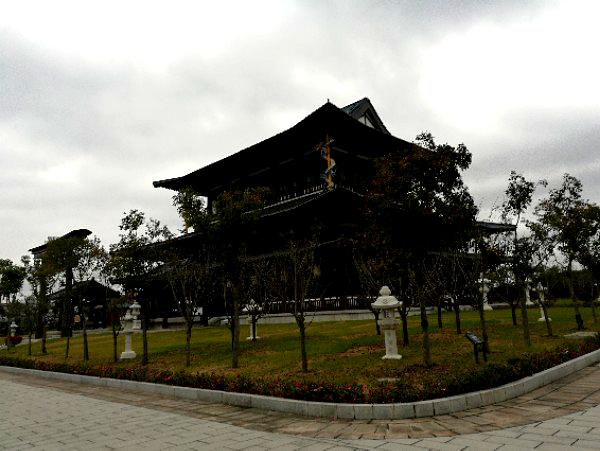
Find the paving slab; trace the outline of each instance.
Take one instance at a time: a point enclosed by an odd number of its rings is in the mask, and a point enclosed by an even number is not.
[[[526,395],[493,405],[461,412],[411,420],[387,420],[315,419],[250,407],[235,407],[189,399],[173,399],[167,396],[171,390],[142,393],[127,392],[125,386],[90,387],[65,379],[48,379],[0,372],[0,449],[107,449],[111,448],[190,449],[480,449],[529,449],[600,448],[600,364],[587,368]]]

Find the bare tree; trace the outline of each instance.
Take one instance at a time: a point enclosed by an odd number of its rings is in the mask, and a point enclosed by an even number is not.
[[[197,256],[194,260],[188,259],[182,259],[170,260],[166,265],[165,270],[174,298],[177,302],[180,312],[186,323],[186,343],[185,347],[187,368],[191,365],[191,342],[193,325],[199,309],[214,292],[213,287],[213,273],[214,263],[211,258],[210,254],[207,252]]]
[[[266,258],[253,258],[246,260],[244,265],[246,276],[246,289],[244,290],[247,294],[244,304],[243,311],[248,314],[250,323],[251,337],[252,342],[256,342],[256,326],[259,319],[268,313],[271,297],[269,290],[269,281],[271,276],[272,266],[271,262]]]
[[[117,299],[111,299],[108,303],[108,310],[110,317],[112,341],[112,348],[113,362],[118,362],[118,337],[123,328],[121,321],[121,319],[124,315],[128,307],[133,302],[132,298],[129,303],[126,296],[122,296]],[[130,294],[134,294],[131,291]]]
[[[306,301],[311,297],[315,297],[315,282],[320,272],[315,260],[316,245],[314,241],[290,241],[287,251],[282,255],[273,258],[273,269],[270,284],[274,297],[290,307],[300,334],[301,365],[303,373],[308,371],[308,358],[306,348],[306,334],[308,306]]]

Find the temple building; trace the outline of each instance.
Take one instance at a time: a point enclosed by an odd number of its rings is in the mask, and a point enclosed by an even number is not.
[[[356,234],[360,212],[364,204],[363,196],[375,170],[375,161],[385,155],[411,152],[417,145],[391,135],[368,98],[364,98],[340,109],[329,101],[287,130],[183,176],[155,181],[153,186],[175,190],[190,188],[199,195],[206,197],[208,209],[212,208],[214,200],[223,192],[255,187],[267,187],[270,193],[266,205],[261,212],[261,224],[256,231],[257,253],[265,253],[282,246],[284,239],[276,239],[284,235],[305,236],[313,229],[319,229],[319,243],[329,243],[322,256],[322,278],[329,280],[325,295],[342,299],[356,294],[360,289],[348,242]],[[505,230],[502,224],[478,223],[479,227],[488,229],[493,233]],[[180,239],[180,245],[189,240],[189,245],[193,246],[193,233]]]
[[[382,122],[369,99],[365,98],[343,108],[339,108],[328,102],[289,129],[202,168],[181,177],[155,181],[153,186],[177,190],[188,188],[207,198],[209,209],[213,201],[221,192],[250,187],[268,187],[271,192],[270,204],[278,211],[286,209],[285,205],[303,203],[307,200],[304,196],[308,195],[312,199],[340,188],[359,192],[372,174],[371,161],[388,153],[409,151],[414,144],[392,136]]]

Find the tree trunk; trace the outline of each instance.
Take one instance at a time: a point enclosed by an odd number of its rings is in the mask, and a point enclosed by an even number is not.
[[[548,316],[548,314],[547,309],[545,303],[540,300],[540,304],[543,312],[547,329],[548,336],[552,338],[553,334],[550,318]]]
[[[256,315],[252,315],[251,318],[252,325],[251,329],[252,335],[252,342],[256,342],[257,340],[256,329],[257,331],[257,323],[258,319]]]
[[[47,339],[47,326],[45,322],[44,321],[43,327],[43,331],[41,347],[41,353],[44,355],[48,354],[47,353],[46,343]]]
[[[593,323],[596,324],[597,322],[597,316],[595,302],[596,304],[596,299],[593,299],[592,297],[591,306],[593,319]]]
[[[531,341],[529,325],[528,316],[528,312],[526,302],[526,297],[524,292],[527,288],[522,284],[518,281],[519,288],[523,288],[523,296],[520,300],[520,305],[522,321],[523,337],[524,343],[526,347],[531,347]]]
[[[301,357],[302,372],[308,372],[308,363],[306,347],[306,338],[305,329],[304,316],[302,315],[298,317],[297,316],[296,321],[298,325],[300,333],[300,337]]]
[[[443,329],[442,314],[442,307],[441,303],[438,303],[437,308],[437,317],[438,327],[439,329]]]
[[[46,278],[42,275],[39,280],[38,299],[38,305],[36,323],[36,327],[35,338],[38,339],[45,337],[45,316],[48,311],[48,305],[46,300],[47,284]],[[45,353],[43,349],[42,348],[42,353]]]
[[[36,316],[36,323],[35,338],[37,339],[41,339],[43,335],[43,331],[44,323],[43,316],[39,311]]]
[[[73,275],[73,268],[67,268],[65,272],[65,286],[63,302],[63,306],[61,330],[61,337],[70,336],[71,329],[70,325],[72,318],[72,297]]]
[[[381,328],[379,322],[380,311],[377,309],[371,309],[372,314],[373,313],[375,321],[376,333],[376,335],[381,335]]]
[[[193,322],[193,316],[191,319],[187,321],[186,334],[186,345],[185,349],[186,355],[186,367],[190,367],[191,365],[191,341]]]
[[[509,304],[511,309],[512,323],[513,326],[517,326],[518,325],[517,321],[516,310],[517,305],[515,303],[513,299]]]
[[[409,341],[408,328],[407,321],[408,311],[400,311],[400,315],[402,324],[403,348],[409,346]]]
[[[113,322],[112,327],[113,347],[113,360],[115,363],[118,362],[118,350],[117,352],[118,344],[117,339],[118,335]]]
[[[485,311],[483,307],[483,301],[481,298],[479,305],[480,326],[481,328],[482,333],[483,345],[485,349],[486,354],[490,352],[488,335],[486,322],[485,315]]]
[[[87,326],[86,322],[87,323],[85,315],[83,313],[83,307],[80,315],[82,323],[83,346],[83,359],[85,362],[89,361],[89,349],[88,345]]]
[[[65,356],[65,360],[67,360],[69,356],[70,346],[70,338],[71,338],[68,334],[66,338]]]
[[[577,325],[577,330],[584,330],[584,325],[583,320],[579,308],[579,304],[574,291],[573,282],[572,268],[573,258],[569,257],[567,273],[568,284],[569,292],[572,302],[575,313],[575,317]]]
[[[423,335],[423,344],[422,342],[423,350],[423,357],[424,365],[428,367],[431,366],[431,355],[429,335],[428,326],[428,320],[424,300],[419,300],[420,308],[421,324]]]
[[[141,365],[147,365],[149,361],[148,352],[148,346],[147,333],[148,325],[147,304],[147,300],[142,303],[141,313],[142,319],[142,335],[143,347]]]
[[[460,304],[458,298],[459,297],[455,297],[454,302],[454,311],[455,315],[456,331],[457,335],[461,335],[462,334],[461,327],[460,308]]]
[[[232,361],[231,368],[239,368],[239,353],[240,331],[239,310],[239,306],[240,290],[236,280],[236,283],[233,284],[232,291],[232,310],[233,308],[232,317],[232,330],[231,328],[232,336]]]
[[[28,340],[28,355],[31,356],[32,354],[32,337],[33,333],[31,329],[29,329]]]

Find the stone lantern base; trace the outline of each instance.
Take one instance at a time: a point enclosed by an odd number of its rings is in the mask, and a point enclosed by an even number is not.
[[[132,351],[123,351],[120,356],[120,360],[131,359],[137,358],[135,357],[137,356],[136,352]]]
[[[387,355],[387,354],[382,357],[382,360],[398,360],[402,359],[402,355],[397,354],[393,355]]]
[[[121,360],[130,359],[134,359],[137,355],[132,349],[131,343],[132,339],[132,332],[130,329],[129,331],[125,331],[125,350],[121,353],[120,358]]]
[[[384,332],[385,343],[386,353],[382,358],[384,360],[398,360],[402,358],[402,356],[398,354],[397,342],[396,333],[396,328],[397,322],[392,318],[385,318],[381,323],[382,328]]]

